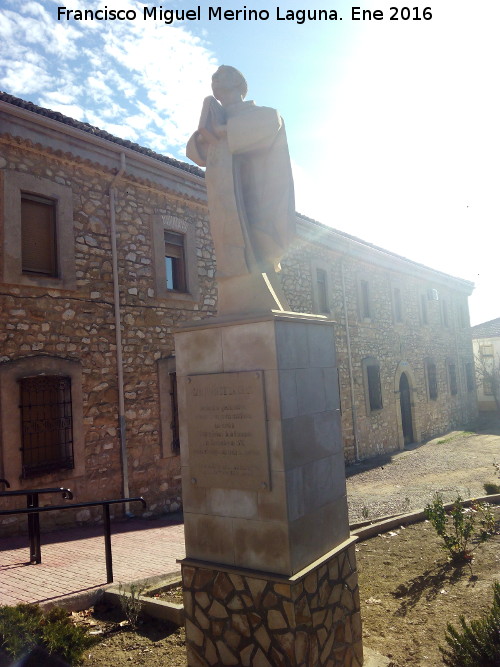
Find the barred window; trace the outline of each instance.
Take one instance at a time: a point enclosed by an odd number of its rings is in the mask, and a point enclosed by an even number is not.
[[[475,390],[474,371],[474,363],[470,362],[465,363],[466,386],[469,393]]]
[[[171,428],[172,438],[171,449],[174,454],[178,454],[180,450],[179,417],[178,410],[177,381],[175,372],[170,372],[169,375],[171,406]]]
[[[454,363],[450,363],[448,367],[449,375],[449,380],[450,394],[455,396],[458,392],[458,387],[456,370],[456,366]]]
[[[19,379],[20,389],[22,476],[28,477],[61,469],[70,469],[74,468],[73,445],[73,427],[71,393],[71,378],[64,376],[41,375]]]
[[[433,400],[437,400],[438,392],[437,375],[436,366],[434,362],[429,359],[426,363],[426,371],[427,379],[428,393],[429,399]]]
[[[367,319],[371,319],[371,310],[370,293],[369,284],[367,280],[360,280],[360,313],[362,318]]]
[[[375,410],[382,409],[383,406],[382,401],[382,396],[380,376],[380,369],[378,365],[367,365],[367,373],[368,389],[370,409]]]
[[[320,313],[325,313],[329,312],[328,303],[328,292],[327,277],[327,273],[324,269],[318,268],[316,270],[316,283],[317,289],[318,309]]]
[[[400,288],[396,287],[393,290],[393,303],[394,321],[400,324],[403,320],[402,300]]]

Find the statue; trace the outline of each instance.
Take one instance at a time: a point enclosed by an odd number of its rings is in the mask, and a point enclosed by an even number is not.
[[[212,77],[213,96],[207,97],[204,101],[198,130],[192,136],[187,145],[186,155],[199,166],[206,166],[206,181],[210,222],[216,255],[219,298],[218,315],[254,313],[272,310],[290,310],[276,274],[280,269],[280,262],[295,230],[295,215],[293,182],[284,124],[277,111],[267,107],[259,107],[252,101],[244,101],[247,91],[247,84],[242,74],[233,67],[221,66]]]

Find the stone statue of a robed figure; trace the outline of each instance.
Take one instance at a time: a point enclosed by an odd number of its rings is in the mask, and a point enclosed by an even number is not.
[[[211,230],[215,248],[219,297],[218,315],[250,314],[274,310],[290,310],[277,275],[280,270],[280,262],[295,232],[295,212],[293,183],[286,135],[283,120],[275,109],[257,106],[253,101],[244,101],[247,91],[247,83],[242,74],[233,67],[221,66],[212,77],[213,96],[207,97],[204,101],[198,130],[191,137],[187,146],[187,156],[195,163],[206,168],[206,182]]]

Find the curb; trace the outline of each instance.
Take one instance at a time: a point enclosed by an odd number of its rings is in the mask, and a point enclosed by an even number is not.
[[[356,536],[361,540],[365,540],[390,530],[395,527],[416,523],[425,519],[425,511],[422,509],[409,513],[389,516],[381,518],[375,522],[368,525],[353,524],[351,527],[351,534]],[[463,500],[463,506],[467,507],[476,502],[482,502],[492,504],[500,504],[500,494],[496,494]],[[453,508],[454,502],[445,503],[443,507],[447,510]]]

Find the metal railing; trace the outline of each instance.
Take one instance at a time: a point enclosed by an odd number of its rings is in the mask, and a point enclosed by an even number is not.
[[[35,489],[12,491],[6,491],[0,492],[0,497],[26,496],[27,500],[27,509],[39,508],[39,495],[53,493],[61,493],[64,499],[73,499],[73,495],[70,490],[62,487],[56,487],[54,488]],[[41,562],[40,541],[40,535],[39,514],[28,514],[28,531],[30,546],[30,563],[36,564]],[[7,481],[8,489],[10,486]],[[7,480],[0,480],[5,482]]]
[[[31,515],[38,516],[42,512],[80,508],[96,506],[102,506],[103,510],[106,566],[107,583],[113,583],[113,577],[111,539],[111,530],[109,506],[113,504],[136,502],[141,502],[143,507],[147,507],[145,500],[141,497],[135,497],[101,501],[96,501],[55,506],[37,507],[29,507],[25,509],[9,510],[0,510],[0,516],[26,514],[28,515],[28,520]],[[35,539],[38,546],[38,555],[39,559],[34,562],[41,563],[39,522],[37,522],[37,532]],[[28,492],[2,492],[0,496],[5,495],[11,495],[15,494],[20,495]],[[31,564],[34,561],[30,560]]]

